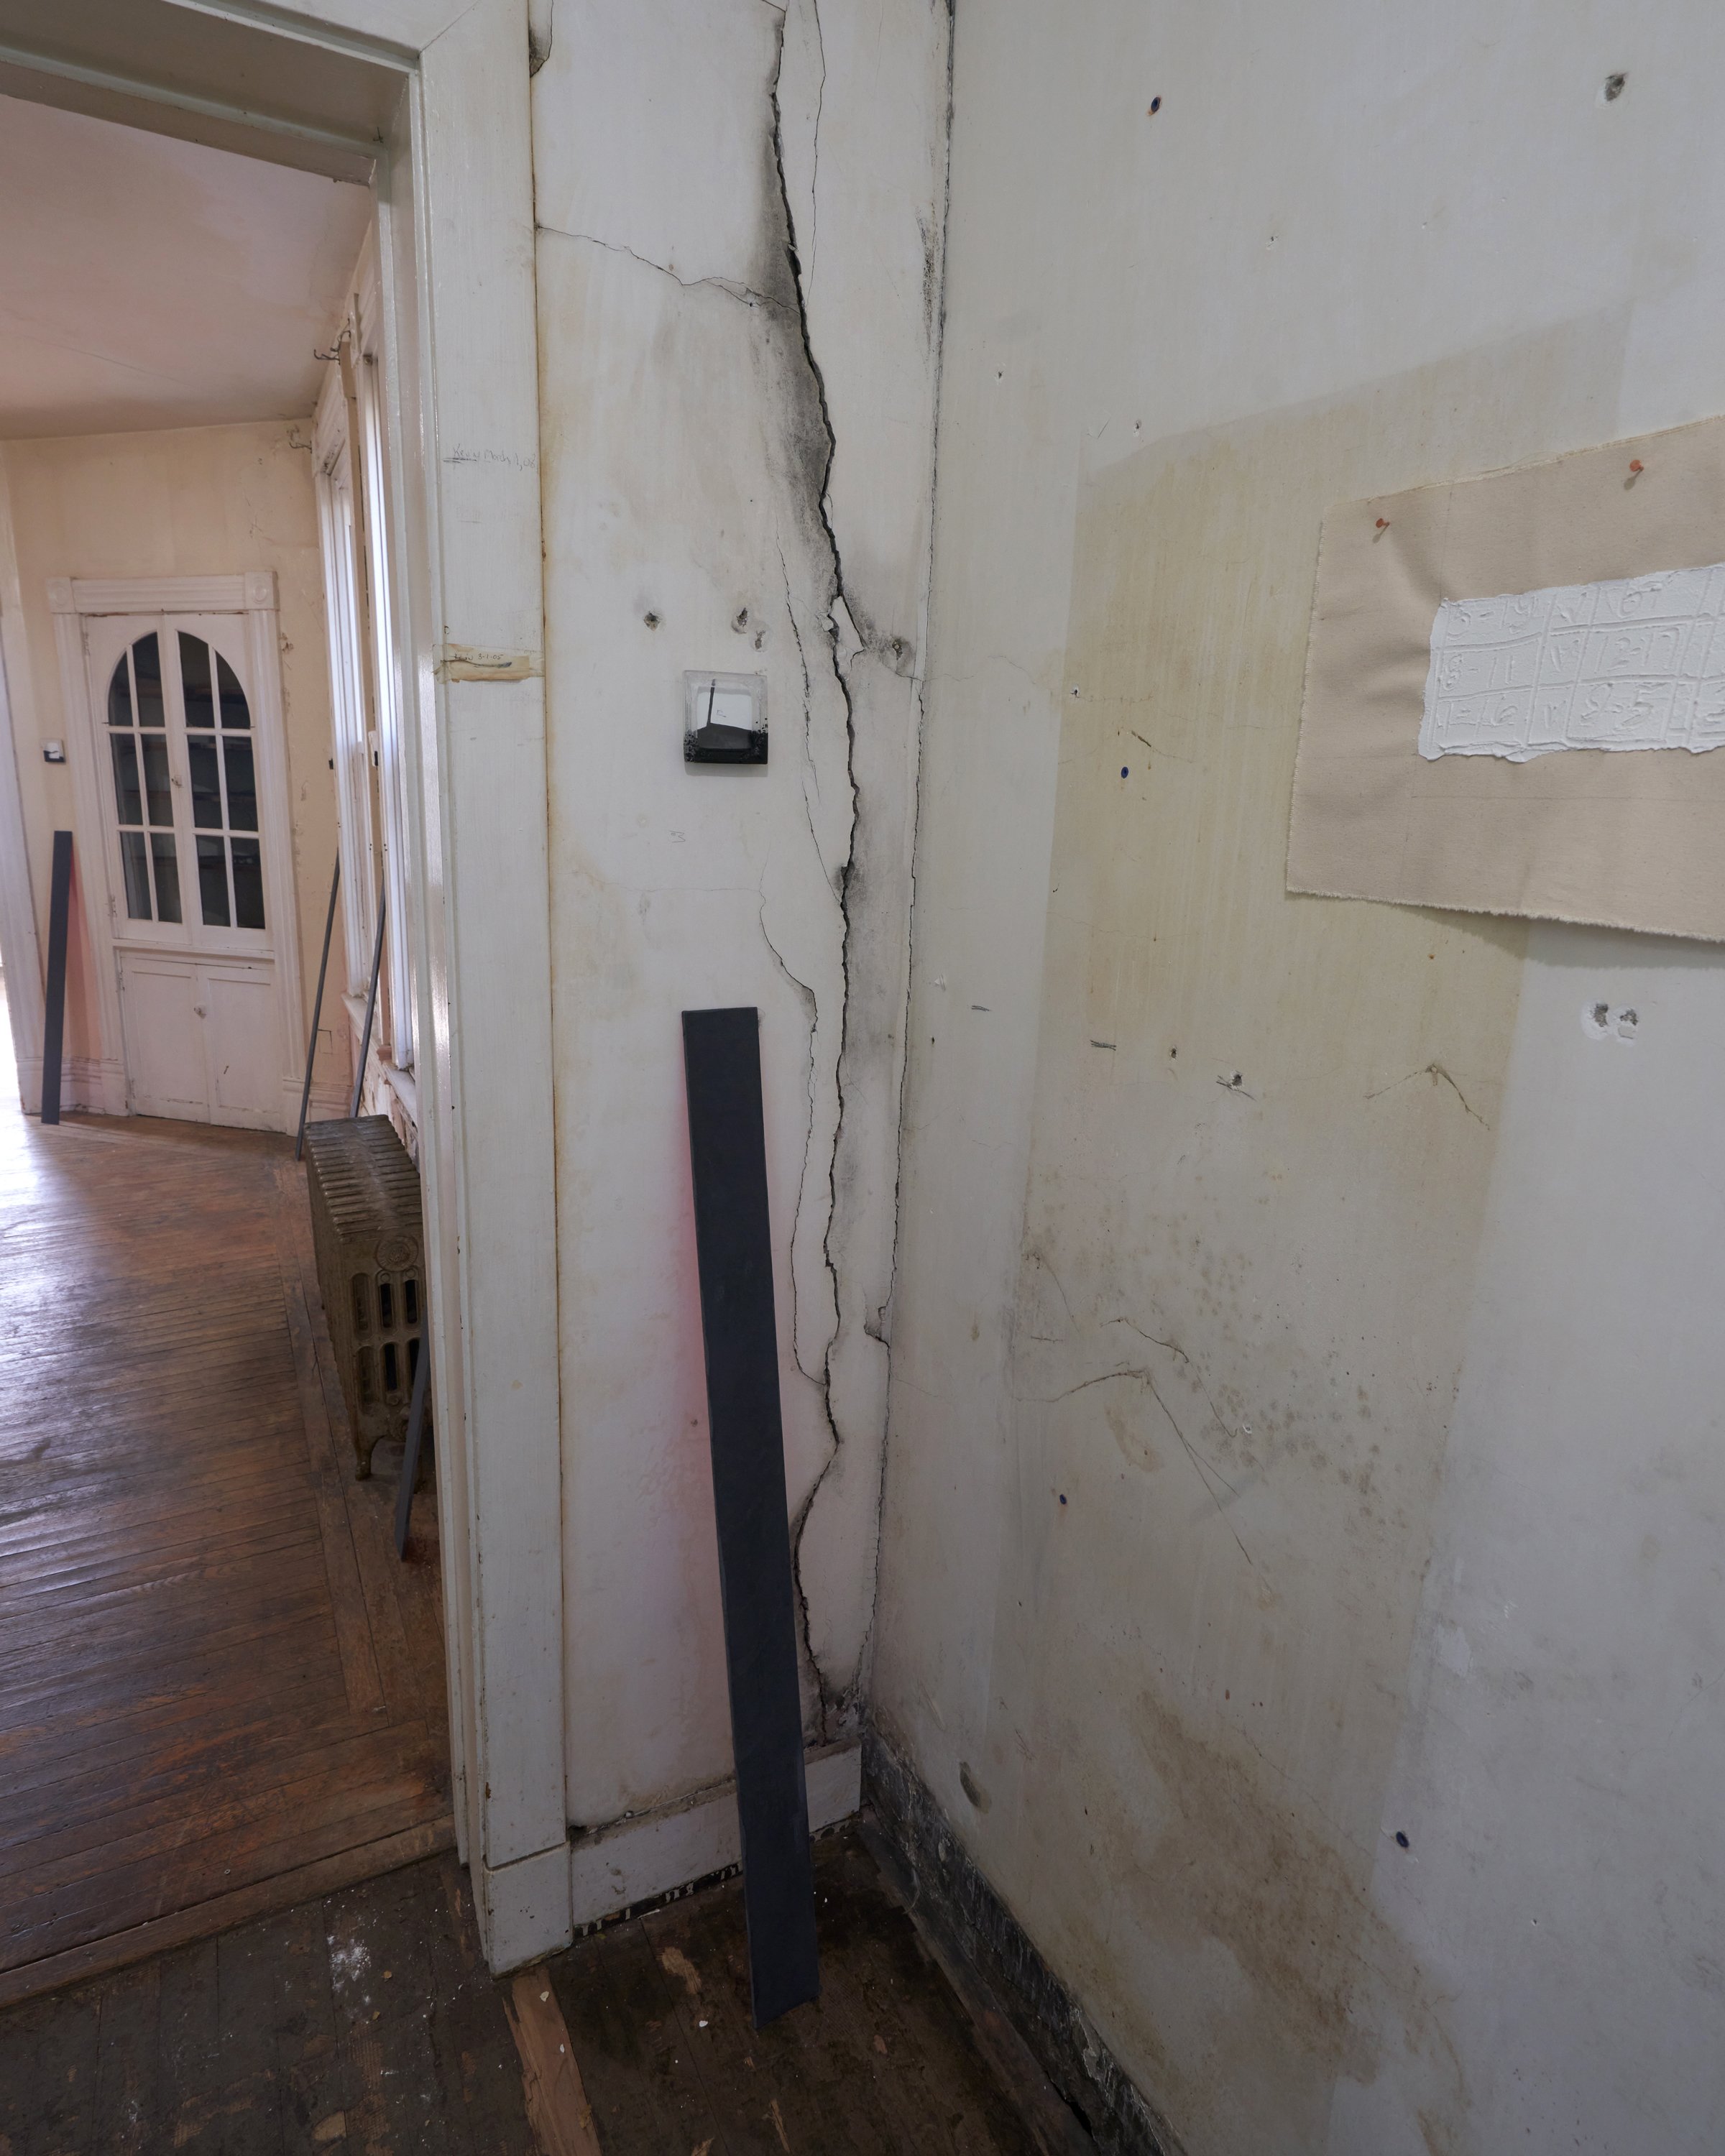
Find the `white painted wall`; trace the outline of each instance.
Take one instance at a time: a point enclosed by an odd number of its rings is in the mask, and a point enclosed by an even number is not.
[[[1725,1518],[1712,1255],[1724,1162],[1709,1094],[1725,1018],[1725,961],[1705,948],[1285,896],[1281,870],[1318,524],[1331,501],[1537,457],[1725,409],[1724,151],[1707,110],[1725,23],[1697,0],[1660,8],[1216,5],[999,4],[958,9],[936,546],[875,1709],[1100,2031],[1194,2155],[1717,2148],[1725,2127],[1725,1888],[1717,1844]],[[1635,1047],[1587,1040],[1579,1012],[1599,994],[1643,1014]]]
[[[889,1296],[929,502],[947,74],[947,15],[922,0],[560,0],[535,22],[543,62],[533,80],[544,497],[564,1477],[568,1786],[571,1820],[589,1829],[680,1799],[730,1772],[681,1068],[680,1010],[732,1003],[760,1008],[789,1486],[803,1598],[805,1697],[810,1741],[854,1731],[871,1615],[886,1372],[877,1315]],[[682,761],[683,670],[700,667],[766,675],[772,758],[765,771],[687,770]]]
[[[302,999],[309,1026],[336,835],[322,588],[307,423],[270,422],[0,443],[0,608],[18,781],[39,950],[45,954],[53,830],[74,828],[72,765],[44,763],[42,745],[55,739],[77,750],[64,701],[47,585],[50,578],[153,578],[275,572],[280,605],[284,737],[289,779]],[[67,1038],[77,1106],[102,1106],[95,1072],[103,1061],[119,1066],[121,1043],[104,1039],[99,997],[80,906],[74,902],[69,942]],[[349,1059],[332,1009],[326,1004],[314,1073],[314,1112],[328,1112],[341,1099]],[[20,1073],[33,1106],[39,1072]]]

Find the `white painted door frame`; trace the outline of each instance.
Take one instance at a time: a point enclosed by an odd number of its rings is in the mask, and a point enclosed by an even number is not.
[[[458,1836],[473,1870],[481,1928],[493,1967],[516,1966],[570,1938],[570,1858],[564,1792],[563,1596],[534,223],[526,0],[132,0],[111,17],[116,46],[100,95],[136,100],[117,117],[350,178],[357,157],[373,160],[378,199],[394,610],[404,697],[411,881],[418,899],[414,954],[422,1028],[416,1075],[427,1235]],[[357,132],[352,116],[384,69],[401,82],[393,116],[374,137]],[[251,99],[260,80],[294,100],[292,118],[259,114]],[[85,92],[48,63],[39,94],[63,104]],[[149,43],[148,74],[134,50],[156,20],[176,33]],[[13,54],[8,91],[33,95]],[[227,26],[219,42],[195,36],[212,17]]]
[[[0,641],[0,962],[3,962],[8,1016],[21,1101],[28,1112],[39,1113],[44,995],[42,952],[39,944],[30,880],[24,819],[17,767],[5,650]]]
[[[104,1091],[111,1091],[125,1065],[115,922],[125,918],[105,789],[114,783],[95,705],[106,686],[91,680],[85,624],[91,618],[224,615],[243,618],[264,865],[266,921],[274,968],[282,1061],[278,1108],[280,1128],[293,1128],[306,1052],[280,667],[278,600],[275,572],[264,571],[219,577],[49,580],[48,598],[55,628],[74,798],[75,857],[100,1001]],[[124,1091],[103,1104],[110,1114],[127,1112]]]

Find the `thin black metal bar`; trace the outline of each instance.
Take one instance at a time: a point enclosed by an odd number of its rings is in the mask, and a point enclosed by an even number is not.
[[[51,871],[49,924],[43,1051],[40,1116],[43,1124],[56,1124],[60,1121],[62,1070],[70,880],[73,861],[73,834],[58,829],[54,834]]]
[[[296,1163],[301,1158],[329,954],[340,880],[340,860],[338,852],[332,877],[305,1065],[295,1152]]]
[[[416,1481],[426,1416],[430,1359],[429,1319],[424,1316],[422,1304],[422,1323],[413,1383],[395,1518],[395,1544],[398,1558],[405,1558],[412,1499]]]
[[[385,921],[385,899],[381,889],[378,898],[377,926],[365,1018],[350,1115],[354,1118],[359,1115],[378,990]]]
[[[799,1697],[793,1574],[787,1503],[766,1168],[757,1010],[745,1008],[685,1012],[682,1016],[695,1217],[721,1599],[755,2024],[758,2028],[819,1994],[819,1976]]]

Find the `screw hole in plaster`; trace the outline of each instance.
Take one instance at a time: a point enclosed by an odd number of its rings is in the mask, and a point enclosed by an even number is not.
[[[992,1799],[977,1780],[967,1763],[961,1761],[959,1769],[959,1779],[962,1789],[973,1807],[984,1813],[991,1807]]]
[[[644,625],[650,629],[656,629],[660,624],[660,617],[656,612],[649,610],[643,617]]]
[[[1622,94],[1626,85],[1626,74],[1616,71],[1605,79],[1601,93],[1601,102],[1607,103],[1615,101]]]
[[[1615,1040],[1633,1044],[1639,1039],[1640,1016],[1637,1009],[1629,1006],[1615,1008],[1604,1000],[1595,1000],[1584,1006],[1580,1017],[1584,1034],[1592,1040]]]

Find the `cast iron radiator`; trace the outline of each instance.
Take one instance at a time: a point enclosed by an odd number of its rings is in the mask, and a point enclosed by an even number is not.
[[[370,1475],[372,1450],[380,1439],[405,1439],[413,1375],[422,1346],[424,1317],[423,1238],[418,1176],[388,1117],[376,1116],[312,1123],[305,1131],[305,1149],[318,1281],[346,1401],[359,1479]]]

